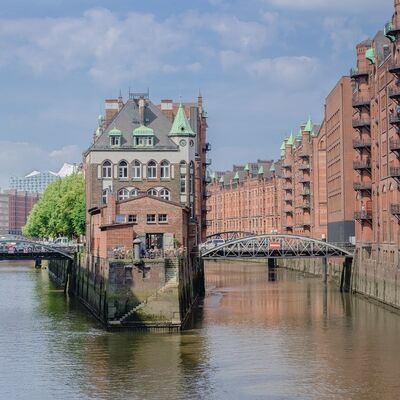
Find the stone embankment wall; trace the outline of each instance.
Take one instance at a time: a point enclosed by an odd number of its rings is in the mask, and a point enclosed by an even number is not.
[[[323,260],[320,258],[304,258],[302,259],[286,259],[278,260],[278,265],[286,268],[319,276],[323,276]],[[327,265],[328,280],[340,285],[342,276],[344,258],[329,258]]]
[[[396,308],[400,308],[400,253],[397,246],[387,245],[382,246],[362,247],[357,247],[353,265],[352,282],[351,286],[353,291],[366,296],[371,299],[375,300]]]
[[[183,257],[156,259],[145,259],[140,262],[135,262],[131,260],[107,260],[85,255],[81,255],[74,265],[69,280],[69,293],[74,295],[109,329],[121,329],[160,330],[164,331],[179,330],[185,326],[193,306],[199,297],[204,295],[204,278],[203,261],[197,258],[188,259]],[[49,266],[49,272],[53,279],[60,285],[66,285],[67,275],[67,261],[50,261]]]

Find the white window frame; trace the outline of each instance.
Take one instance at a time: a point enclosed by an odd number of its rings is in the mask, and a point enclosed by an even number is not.
[[[147,164],[147,179],[157,179],[157,164],[154,160],[150,160]]]
[[[168,224],[168,215],[166,214],[158,214],[158,223],[163,224]]]
[[[102,175],[101,173],[102,178],[106,178],[107,179],[112,178],[112,163],[108,160],[107,160],[102,163]]]
[[[119,162],[118,167],[118,178],[121,179],[128,179],[128,162],[124,160],[123,160]],[[126,165],[123,165],[124,164]]]
[[[127,222],[132,223],[137,223],[137,215],[135,214],[129,214],[127,220]]]
[[[156,214],[147,214],[146,218],[147,224],[155,224],[157,222],[157,218]]]
[[[102,204],[107,204],[108,202],[108,189],[104,189],[102,192]]]
[[[132,179],[135,180],[140,180],[142,176],[142,167],[141,163],[138,160],[134,160],[132,164]]]
[[[130,197],[135,197],[139,196],[139,189],[135,188],[133,188],[130,192]]]
[[[170,179],[171,172],[170,163],[169,161],[165,160],[163,160],[160,164],[160,178],[163,179]]]
[[[148,190],[147,193],[150,196],[157,197],[159,196],[159,192],[154,188],[152,188]]]
[[[118,191],[118,201],[120,201],[127,200],[129,197],[129,191],[125,188],[123,188]]]
[[[115,147],[119,147],[121,144],[121,137],[119,136],[110,136],[110,146]]]
[[[168,202],[171,198],[171,193],[168,189],[164,188],[159,191],[159,196],[161,199],[168,200]]]

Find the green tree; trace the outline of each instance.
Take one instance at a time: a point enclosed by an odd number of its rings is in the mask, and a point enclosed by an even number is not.
[[[82,174],[75,174],[70,176],[56,181],[49,185],[39,200],[35,205],[29,215],[27,223],[23,229],[23,234],[32,237],[56,237],[60,235],[70,237],[76,237],[85,233],[85,184]]]

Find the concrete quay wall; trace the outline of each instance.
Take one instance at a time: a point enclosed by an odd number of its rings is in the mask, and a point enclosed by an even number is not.
[[[123,329],[161,331],[176,331],[184,328],[194,305],[200,296],[204,296],[204,278],[203,261],[195,257],[190,259],[183,258],[143,259],[140,263],[132,260],[107,260],[83,254],[77,259],[68,278],[67,273],[67,262],[60,260],[49,262],[49,274],[60,285],[68,286],[68,293],[77,297],[94,316],[98,319],[109,329]]]
[[[353,292],[366,296],[368,298],[398,309],[400,308],[400,255],[399,248],[394,245],[375,245],[370,247],[357,246],[352,269],[353,271],[351,285]]]

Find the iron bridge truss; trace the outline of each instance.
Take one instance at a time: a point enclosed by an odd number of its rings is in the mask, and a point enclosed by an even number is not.
[[[207,236],[205,240],[216,239],[222,239],[226,241],[230,241],[246,237],[251,237],[255,235],[253,232],[235,231],[227,231],[225,232],[221,232]]]
[[[203,259],[255,258],[300,258],[319,257],[323,258],[328,257],[353,257],[353,252],[329,243],[302,236],[283,234],[280,235],[270,234],[268,235],[261,235],[242,238],[227,242],[211,249],[204,250],[200,253]]]
[[[61,248],[26,239],[24,237],[9,235],[0,236],[0,261],[5,260],[19,260],[23,259],[27,260],[54,259],[73,259],[74,257],[75,248]]]

